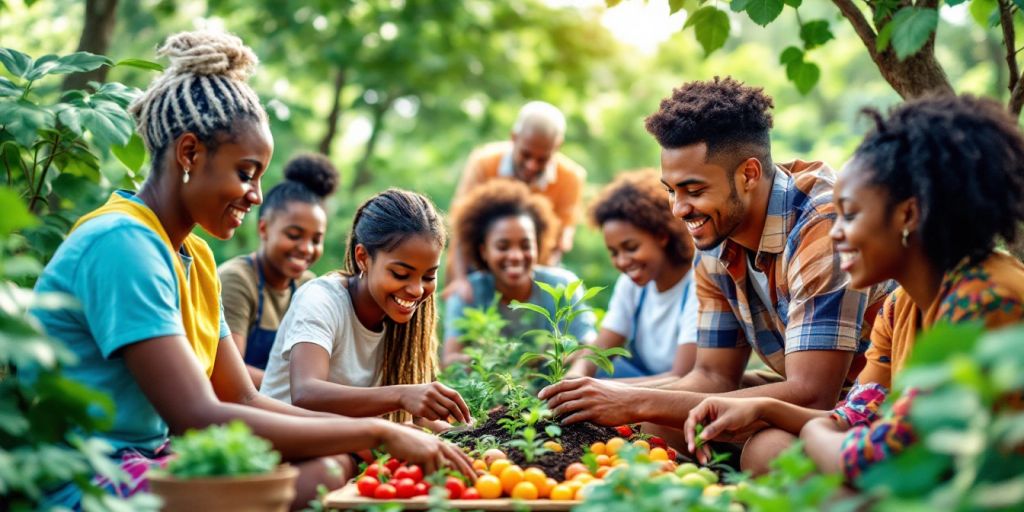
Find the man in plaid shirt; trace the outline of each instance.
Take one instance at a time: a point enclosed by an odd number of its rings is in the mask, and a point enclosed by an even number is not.
[[[830,235],[836,214],[831,200],[835,173],[822,162],[773,163],[770,152],[771,100],[760,88],[748,87],[732,78],[686,83],[661,103],[659,111],[648,117],[645,125],[661,144],[662,178],[673,214],[685,222],[699,252],[696,270],[697,294],[699,299],[698,350],[694,369],[681,379],[661,383],[657,390],[592,379],[573,379],[545,388],[540,395],[566,423],[588,420],[607,425],[647,422],[674,428],[657,430],[683,446],[681,429],[690,410],[709,394],[723,393],[729,396],[770,397],[804,406],[828,409],[835,405],[843,386],[852,382],[863,365],[872,322],[892,284],[868,290],[851,289]],[[752,351],[768,369],[744,374]],[[736,433],[736,441],[748,437],[751,432]]]

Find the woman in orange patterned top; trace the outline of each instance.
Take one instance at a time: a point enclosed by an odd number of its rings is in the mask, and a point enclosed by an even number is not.
[[[1024,138],[1014,120],[995,102],[964,96],[919,99],[899,106],[885,117],[875,111],[867,111],[875,123],[837,182],[834,197],[838,216],[832,234],[852,287],[862,288],[893,278],[900,286],[887,300],[873,328],[867,364],[844,403],[832,411],[813,410],[770,399],[708,399],[692,411],[685,426],[691,451],[696,443],[696,424],[706,424],[701,439],[720,438],[766,425],[771,427],[751,437],[744,449],[740,466],[755,473],[767,471],[767,463],[798,436],[805,441],[807,452],[824,472],[844,472],[850,482],[867,466],[898,451],[913,440],[913,430],[904,418],[915,390],[908,390],[886,418],[879,418],[876,412],[908,358],[918,334],[940,322],[955,323],[977,321],[992,329],[1024,320],[1024,264],[996,248],[997,240],[1013,241],[1024,218]]]

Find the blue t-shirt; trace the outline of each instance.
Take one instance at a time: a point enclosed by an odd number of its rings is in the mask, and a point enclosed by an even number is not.
[[[462,331],[455,325],[457,320],[462,318],[464,308],[485,309],[491,305],[496,293],[495,280],[492,274],[486,271],[476,271],[467,276],[475,297],[472,303],[467,304],[456,294],[452,294],[446,302],[445,315],[445,339],[458,338],[462,336]],[[543,307],[554,317],[555,311],[554,300],[535,283],[540,282],[556,287],[560,285],[564,286],[579,279],[574,273],[562,268],[537,266],[532,269],[534,282],[528,302]],[[547,320],[537,313],[526,310],[512,310],[507,305],[499,303],[498,310],[500,314],[508,322],[501,335],[512,338],[532,329],[550,329]],[[567,331],[582,343],[591,341],[596,335],[594,314],[589,311],[577,316]],[[581,286],[572,297],[574,301],[579,300],[585,291]]]
[[[41,323],[47,334],[59,340],[78,357],[78,364],[64,369],[65,376],[105,393],[113,399],[116,409],[112,430],[100,435],[117,449],[132,447],[153,450],[167,438],[168,428],[142,392],[121,356],[120,349],[134,343],[156,337],[176,335],[186,336],[181,317],[178,285],[171,257],[159,235],[129,216],[113,213],[95,218],[83,224],[64,241],[44,270],[35,287],[36,293],[58,292],[70,296],[79,302],[81,308],[52,310],[35,309],[31,312]],[[221,313],[220,337],[224,338],[231,333]],[[181,254],[188,275],[192,258]],[[139,199],[125,192],[118,193],[141,204]]]

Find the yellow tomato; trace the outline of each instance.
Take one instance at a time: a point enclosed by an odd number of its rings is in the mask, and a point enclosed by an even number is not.
[[[569,501],[573,499],[575,491],[572,487],[564,484],[560,484],[553,487],[550,494],[550,499],[553,501]]]
[[[600,466],[609,466],[611,463],[611,458],[607,455],[601,454],[603,455],[597,455],[595,458],[596,463]]]
[[[645,440],[638,440],[633,442],[633,446],[640,448],[642,452],[646,453],[650,451],[650,444]]]
[[[588,483],[594,480],[595,478],[594,476],[588,473],[579,473],[572,478],[572,480],[580,482],[584,484]]]
[[[472,465],[474,469],[478,470],[482,470],[486,471],[487,470],[487,466],[486,462],[482,460],[477,459],[475,460],[474,460]]]
[[[513,465],[512,462],[507,459],[498,459],[491,463],[490,469],[490,473],[493,475],[498,476],[507,468]]]
[[[547,449],[551,451],[556,453],[560,453],[563,451],[563,447],[559,443],[552,441],[545,441],[542,446]]]
[[[626,440],[620,437],[615,437],[606,442],[606,454],[611,455],[616,455],[622,447],[626,444]]]
[[[539,468],[535,467],[531,467],[524,470],[524,480],[533,484],[539,491],[542,489],[547,478],[546,474]]]
[[[668,454],[666,450],[659,447],[657,447],[650,450],[649,456],[652,461],[668,461]]]
[[[525,476],[523,471],[519,466],[513,465],[504,469],[499,476],[504,492],[510,495],[516,485],[524,481]]]
[[[605,443],[601,442],[595,442],[590,446],[590,450],[592,454],[599,455],[606,455],[606,447]]]
[[[510,494],[513,499],[534,500],[538,498],[538,489],[533,483],[526,481],[521,481],[515,485]]]
[[[483,499],[492,499],[499,498],[502,493],[501,481],[494,475],[487,474],[479,477],[474,486]]]

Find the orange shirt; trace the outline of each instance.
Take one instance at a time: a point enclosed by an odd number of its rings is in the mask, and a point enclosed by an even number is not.
[[[532,192],[548,199],[560,221],[558,232],[560,237],[564,227],[576,225],[581,210],[582,194],[586,173],[584,168],[561,153],[555,153],[550,166],[539,179],[527,184]],[[511,169],[506,162],[506,169],[503,173],[503,159],[510,158],[513,147],[512,141],[501,141],[487,144],[473,151],[469,158],[460,180],[454,197],[456,201],[467,194],[473,188],[492,179],[500,178],[515,179],[511,174]]]
[[[858,377],[859,384],[877,383],[891,389],[892,378],[903,369],[909,357],[918,334],[940,321],[955,323],[982,321],[986,328],[992,329],[1024,321],[1024,264],[1005,252],[995,252],[977,265],[962,263],[945,275],[936,298],[926,311],[919,310],[906,292],[900,287],[887,298],[874,324],[869,348],[866,353],[867,364]]]

